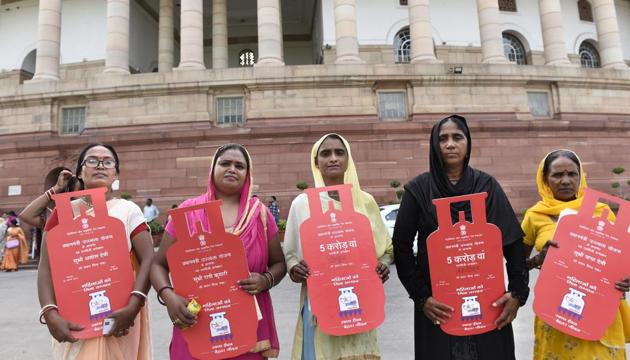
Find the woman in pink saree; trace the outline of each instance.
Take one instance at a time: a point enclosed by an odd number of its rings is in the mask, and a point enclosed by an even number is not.
[[[253,183],[251,158],[243,146],[236,144],[227,144],[220,147],[214,155],[209,174],[207,192],[197,197],[184,201],[179,207],[186,207],[205,203],[214,200],[222,200],[221,211],[226,231],[239,236],[244,245],[251,277],[239,281],[241,289],[255,297],[263,317],[258,323],[256,347],[235,359],[261,359],[278,357],[279,347],[270,293],[269,289],[280,281],[286,273],[284,258],[277,234],[278,230],[270,210],[256,197],[252,196]],[[174,324],[169,356],[173,360],[183,360],[194,359],[191,355],[180,328],[195,325],[195,317],[186,309],[187,301],[173,290],[169,278],[169,269],[166,255],[169,248],[176,240],[174,222],[169,222],[153,265],[151,277],[153,285],[158,293],[158,298],[165,303],[171,320]],[[201,222],[204,228],[209,229],[207,220],[202,211],[187,212],[187,218],[191,233],[193,224]]]

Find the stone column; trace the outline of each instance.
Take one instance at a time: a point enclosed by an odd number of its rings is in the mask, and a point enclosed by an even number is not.
[[[284,65],[283,54],[283,37],[280,0],[257,0],[258,34],[258,59],[255,66],[271,66]]]
[[[35,74],[32,80],[59,80],[60,46],[60,36],[61,18],[62,0],[40,0],[39,4],[38,27],[38,38],[36,54]]]
[[[614,0],[593,0],[594,18],[597,30],[599,51],[603,68],[628,68],[624,61],[623,54],[619,32],[618,22],[615,7]]]
[[[203,0],[181,0],[181,17],[180,22],[181,26],[180,37],[180,46],[181,44],[179,69],[205,69],[204,58],[203,20]]]
[[[161,72],[167,72],[171,71],[174,65],[174,25],[173,0],[160,0],[159,17],[159,32],[158,55],[158,70]]]
[[[429,0],[409,0],[408,3],[411,43],[411,63],[424,62],[437,62],[434,52],[434,47],[432,35],[432,27],[430,17],[430,13]]]
[[[227,0],[212,0],[212,7],[212,68],[215,69],[228,68],[228,36],[227,13]]]
[[[129,74],[129,30],[130,4],[130,0],[107,0],[107,27],[106,44],[105,73],[112,73]]]
[[[334,0],[335,29],[336,39],[336,50],[337,54],[336,63],[363,63],[359,56],[359,46],[357,34],[356,9],[356,0]]]
[[[539,9],[541,21],[544,48],[545,62],[546,65],[572,65],[567,55],[561,12],[560,0],[539,0]]]
[[[482,51],[482,63],[509,63],[504,54],[502,33],[499,26],[499,10],[497,0],[477,0],[477,7],[479,22],[480,36]]]

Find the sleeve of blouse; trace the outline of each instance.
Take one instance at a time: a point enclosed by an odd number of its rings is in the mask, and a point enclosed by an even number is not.
[[[146,224],[146,220],[143,214],[141,209],[133,202],[128,202],[131,204],[128,204],[129,208],[128,216],[127,220],[129,235],[131,239],[131,233],[138,228],[141,224]]]
[[[428,284],[424,284],[416,265],[416,260],[413,251],[413,244],[417,231],[417,220],[420,215],[419,207],[415,199],[409,191],[405,191],[397,215],[393,237],[394,256],[398,277],[412,299],[416,302],[422,301],[430,296]]]
[[[510,244],[503,247],[504,258],[506,259],[506,266],[508,278],[508,290],[513,293],[520,302],[521,306],[525,304],[529,294],[529,272],[526,265],[524,247],[523,243],[519,241],[515,241]]]
[[[292,203],[289,212],[286,225],[283,249],[288,273],[296,265],[300,262],[301,258],[300,251],[300,238],[299,234],[300,230],[300,222],[299,209],[301,201],[300,200],[300,195]]]

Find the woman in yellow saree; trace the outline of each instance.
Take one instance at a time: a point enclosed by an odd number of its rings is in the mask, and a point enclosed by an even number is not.
[[[549,153],[539,164],[536,181],[541,200],[527,211],[522,222],[522,228],[525,234],[524,241],[528,258],[534,246],[539,253],[527,260],[528,268],[540,268],[543,264],[548,248],[559,246],[552,240],[559,217],[564,213],[577,211],[582,203],[586,181],[585,174],[580,161],[576,154],[569,150],[556,150]],[[599,341],[586,341],[560,332],[536,317],[535,324],[534,360],[563,360],[582,359],[587,360],[626,359],[625,344],[630,341],[630,310],[624,294],[614,321]],[[630,285],[630,277],[616,283],[616,288],[621,292],[627,292]],[[607,206],[599,203],[595,215],[600,214]],[[610,210],[611,221],[614,216]]]

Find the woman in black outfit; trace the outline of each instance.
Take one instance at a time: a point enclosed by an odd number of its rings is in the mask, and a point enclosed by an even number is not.
[[[464,360],[506,360],[515,359],[513,333],[511,325],[520,306],[524,305],[529,294],[528,275],[522,243],[523,234],[513,210],[499,183],[492,176],[468,166],[471,150],[471,137],[466,121],[462,116],[452,115],[438,122],[432,129],[430,142],[430,171],[418,176],[405,185],[405,191],[397,217],[393,238],[395,261],[399,278],[414,302],[415,359]],[[438,226],[435,208],[432,203],[433,199],[477,193],[487,192],[486,205],[487,221],[497,226],[502,232],[503,254],[506,262],[509,284],[507,293],[495,302],[496,306],[504,308],[496,322],[497,329],[483,334],[470,336],[452,336],[442,331],[439,324],[449,319],[453,310],[450,306],[438,302],[432,296],[426,239]],[[452,221],[456,223],[460,210],[465,212],[467,221],[471,221],[470,202],[454,203],[451,208]],[[415,234],[418,233],[418,255],[414,256],[412,249]]]

